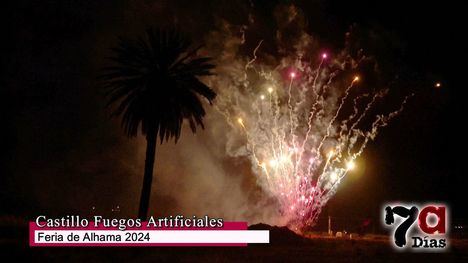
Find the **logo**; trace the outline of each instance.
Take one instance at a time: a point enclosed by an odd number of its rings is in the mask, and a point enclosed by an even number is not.
[[[441,251],[448,247],[447,227],[448,223],[448,210],[446,205],[437,204],[433,204],[421,206],[413,204],[407,205],[400,205],[387,205],[384,210],[384,219],[385,225],[393,228],[392,240],[392,244],[398,249],[408,248],[416,250],[437,250]]]

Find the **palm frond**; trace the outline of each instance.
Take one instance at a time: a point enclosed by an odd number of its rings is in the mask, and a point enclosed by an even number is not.
[[[116,46],[111,49],[112,55],[109,59],[112,65],[104,68],[100,78],[106,91],[107,101],[107,106],[113,107],[113,115],[122,116],[122,126],[127,136],[137,136],[139,129],[145,136],[150,132],[159,136],[161,143],[173,138],[177,142],[180,136],[183,121],[187,120],[192,131],[196,131],[197,126],[204,127],[203,118],[206,114],[200,98],[205,98],[211,105],[217,94],[197,78],[212,75],[215,66],[211,63],[212,59],[208,57],[197,57],[196,55],[201,46],[191,48],[192,42],[177,30],[166,30],[147,28],[145,35],[135,39],[119,38]]]

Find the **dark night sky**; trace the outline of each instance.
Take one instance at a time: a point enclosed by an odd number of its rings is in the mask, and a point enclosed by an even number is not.
[[[184,28],[196,36],[210,29],[215,16],[224,17],[235,24],[245,21],[249,1],[134,1],[142,5],[130,4],[125,1],[47,1],[10,1],[2,16],[3,21],[1,97],[4,157],[0,179],[0,213],[11,213],[31,216],[44,206],[36,201],[38,196],[49,202],[61,194],[78,191],[64,187],[54,192],[55,197],[44,197],[37,188],[48,191],[47,184],[55,185],[57,179],[48,174],[60,174],[60,179],[78,187],[88,188],[93,184],[102,182],[99,164],[89,164],[78,173],[73,170],[85,156],[100,156],[120,142],[121,130],[109,131],[110,122],[103,111],[101,98],[95,84],[95,76],[105,56],[105,50],[114,43],[116,35],[131,33],[135,28],[150,21],[160,23],[173,16],[183,17],[192,23]],[[354,206],[359,217],[373,212],[383,200],[442,200],[451,204],[455,217],[468,217],[464,202],[467,178],[464,170],[466,142],[464,126],[465,72],[466,51],[463,7],[459,1],[345,1],[253,1],[254,13],[265,23],[271,20],[272,11],[277,3],[294,3],[304,11],[311,31],[333,47],[339,47],[343,42],[343,36],[351,25],[357,24],[361,34],[373,40],[365,43],[388,70],[387,75],[397,76],[404,92],[414,91],[416,95],[402,116],[386,127],[365,154],[366,172],[361,178],[344,185],[332,203],[336,215]],[[444,86],[439,90],[433,87],[437,80]],[[105,162],[112,162],[112,157],[106,157]],[[152,7],[151,11],[145,10],[145,5]],[[154,18],[147,15],[156,12]]]

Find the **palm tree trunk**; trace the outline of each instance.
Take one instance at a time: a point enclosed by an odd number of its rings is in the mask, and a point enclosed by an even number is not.
[[[156,149],[157,139],[156,132],[148,132],[147,137],[146,135],[147,143],[146,156],[143,183],[140,200],[140,203],[138,217],[143,221],[147,219],[150,199],[152,182],[153,176],[153,170],[154,166]]]

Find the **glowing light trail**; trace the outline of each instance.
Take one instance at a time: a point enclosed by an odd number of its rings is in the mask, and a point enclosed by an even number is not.
[[[244,77],[244,82],[229,82],[228,88],[219,90],[217,108],[227,119],[230,124],[241,128],[233,129],[233,134],[241,135],[242,141],[238,147],[237,154],[249,157],[258,183],[266,193],[276,199],[281,213],[291,228],[299,229],[315,223],[323,207],[335,193],[342,179],[356,168],[355,160],[360,156],[370,140],[374,140],[379,130],[402,111],[407,99],[405,98],[400,108],[386,115],[377,115],[370,128],[360,130],[359,125],[377,99],[383,98],[388,92],[379,91],[372,94],[359,92],[360,76],[347,77],[345,81],[334,81],[337,74],[347,75],[344,69],[339,72],[332,70],[325,62],[329,55],[322,53],[317,66],[298,60],[292,60],[290,69],[285,80],[280,76],[281,68],[277,67],[269,70],[263,64],[257,69],[256,60],[261,41],[254,51],[254,58],[247,61],[243,71],[232,72],[232,75],[218,76],[220,82],[236,79],[238,74]],[[347,102],[353,106],[351,114],[347,115],[342,111]]]

